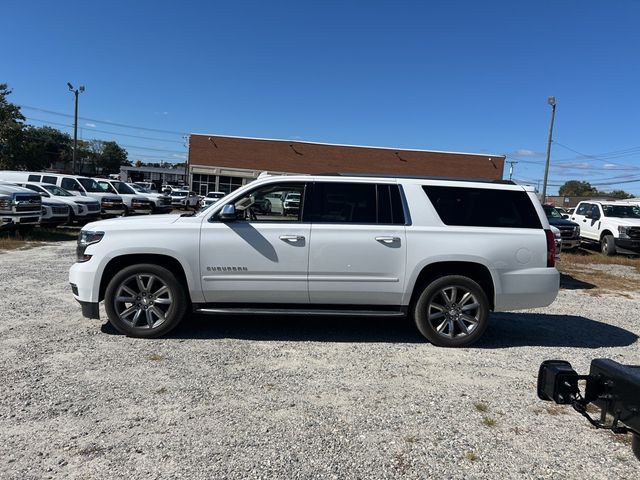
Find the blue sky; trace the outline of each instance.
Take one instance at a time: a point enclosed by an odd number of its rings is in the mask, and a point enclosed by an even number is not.
[[[22,105],[31,124],[50,124],[71,132],[73,104],[66,82],[87,85],[80,99],[81,137],[113,139],[126,146],[131,160],[182,161],[187,150],[180,132],[195,132],[353,144],[505,154],[517,162],[514,178],[535,184],[542,179],[550,113],[547,96],[557,96],[557,109],[549,192],[568,179],[587,180],[606,189],[621,188],[640,195],[640,0],[435,1],[235,1],[231,2],[89,1],[74,4],[27,0],[3,5],[0,40],[5,47],[0,62],[0,82],[8,82],[14,92],[9,100]]]

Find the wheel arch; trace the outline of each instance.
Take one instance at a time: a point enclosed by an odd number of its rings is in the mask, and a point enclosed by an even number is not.
[[[603,237],[607,235],[611,235],[614,236],[614,234],[608,229],[604,229],[606,230],[603,230],[600,236],[600,240],[602,241]]]
[[[99,292],[99,301],[103,300],[107,286],[109,282],[117,272],[128,266],[147,263],[157,265],[163,267],[172,272],[180,283],[184,286],[187,297],[190,297],[190,291],[185,271],[181,263],[175,258],[168,255],[158,254],[125,254],[111,259],[105,267],[101,277]]]
[[[485,293],[490,305],[490,310],[493,310],[495,306],[495,288],[493,276],[487,266],[480,263],[468,261],[439,261],[424,266],[418,275],[412,289],[410,305],[414,305],[416,300],[419,295],[422,288],[436,279],[448,275],[459,275],[467,277],[479,284]]]

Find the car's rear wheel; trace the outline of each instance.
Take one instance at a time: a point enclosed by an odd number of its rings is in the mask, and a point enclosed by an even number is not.
[[[420,292],[413,308],[413,317],[418,330],[434,345],[446,347],[462,347],[469,346],[480,338],[488,326],[489,302],[483,289],[473,280],[467,277],[456,275],[449,275],[437,279],[424,286]]]
[[[157,265],[147,264],[139,264],[127,267],[116,274],[109,283],[105,292],[105,309],[111,324],[120,332],[132,337],[155,338],[166,334],[178,325],[185,315],[188,302],[184,287],[169,270]]]
[[[603,255],[607,256],[611,256],[616,253],[615,240],[613,235],[604,235],[601,240],[601,250]]]

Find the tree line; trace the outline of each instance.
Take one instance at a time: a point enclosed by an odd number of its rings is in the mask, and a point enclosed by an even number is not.
[[[559,189],[559,195],[562,196],[596,197],[606,197],[620,199],[632,198],[634,196],[622,190],[614,190],[610,192],[605,192],[599,190],[588,182],[575,180],[569,180],[562,185]]]
[[[50,126],[39,127],[27,124],[18,106],[9,102],[7,97],[12,93],[7,84],[0,83],[0,169],[38,171],[49,168],[57,168],[71,172],[73,141],[70,135]],[[119,173],[121,165],[131,165],[126,151],[115,142],[95,140],[77,140],[76,171],[85,174],[102,174]]]

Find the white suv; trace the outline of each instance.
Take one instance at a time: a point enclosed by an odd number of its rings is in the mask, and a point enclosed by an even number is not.
[[[157,337],[167,333],[179,324],[189,308],[201,313],[255,313],[385,316],[412,316],[420,332],[436,346],[466,346],[478,340],[488,325],[488,312],[547,306],[555,300],[560,283],[555,264],[555,242],[546,217],[533,191],[511,183],[457,181],[421,178],[398,178],[363,176],[313,176],[263,177],[229,194],[226,199],[199,213],[101,221],[84,226],[78,241],[78,260],[69,271],[72,290],[86,317],[99,318],[98,303],[103,300],[109,320],[118,331],[137,337]],[[300,195],[299,208],[289,216],[258,211],[253,206],[257,199],[266,197],[272,192]]]

